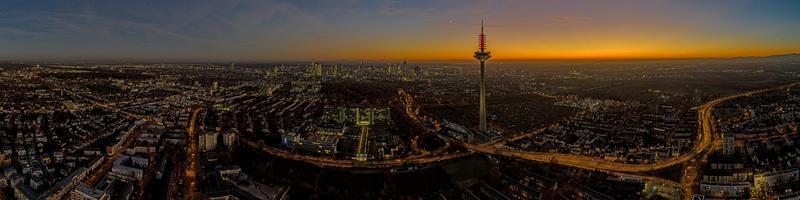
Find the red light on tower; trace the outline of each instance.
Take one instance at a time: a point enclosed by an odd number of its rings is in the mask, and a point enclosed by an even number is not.
[[[483,31],[483,23],[482,21],[481,30],[481,34],[479,36],[479,46],[478,46],[481,52],[482,50],[482,53],[485,49],[486,47],[486,36]]]
[[[480,107],[479,105],[480,116],[479,131],[486,132],[487,128],[486,115],[487,117],[486,104],[486,93],[485,70],[485,63],[491,56],[489,51],[486,51],[486,35],[484,34],[483,21],[481,23],[481,33],[479,36],[479,51],[474,52],[474,56],[480,63]]]

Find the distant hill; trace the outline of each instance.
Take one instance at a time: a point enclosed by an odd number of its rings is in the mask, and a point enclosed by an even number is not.
[[[800,61],[800,53],[790,53],[788,54],[784,54],[774,55],[755,57],[757,56],[749,57],[743,57],[727,58],[729,59],[747,61],[758,61],[777,62],[798,61]]]

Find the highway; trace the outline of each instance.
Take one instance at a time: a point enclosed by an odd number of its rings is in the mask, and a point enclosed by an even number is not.
[[[736,94],[712,100],[702,105],[697,107],[699,128],[698,133],[698,139],[691,151],[678,157],[650,164],[637,164],[613,162],[594,157],[570,154],[558,153],[532,152],[506,148],[502,144],[522,138],[530,134],[536,134],[542,130],[537,130],[511,138],[498,140],[482,144],[472,144],[450,139],[448,139],[449,144],[463,147],[472,151],[464,152],[435,154],[431,155],[388,160],[362,161],[329,157],[311,156],[288,151],[272,147],[244,139],[241,143],[253,149],[257,149],[267,154],[287,159],[301,161],[323,167],[348,168],[384,168],[399,167],[411,164],[428,164],[463,157],[477,152],[486,154],[572,167],[618,175],[633,176],[667,185],[677,186],[676,182],[655,177],[634,175],[658,171],[679,165],[686,164],[681,182],[681,186],[687,195],[692,193],[699,169],[712,148],[718,147],[722,138],[714,135],[715,124],[712,110],[720,103],[741,97],[762,93],[778,89],[784,89],[796,86],[799,82],[786,85]],[[195,128],[198,115],[202,109],[198,108],[193,111],[187,131],[189,139],[189,146],[187,150],[188,164],[186,171],[186,191],[187,199],[196,199],[192,188],[197,187],[198,151],[197,136]],[[100,103],[67,90],[70,94],[86,100],[95,105],[135,118],[152,120],[152,118],[131,113],[109,106]]]
[[[517,134],[513,136],[507,137],[503,137],[490,141],[486,143],[482,144],[482,146],[502,146],[508,143],[513,142],[520,140],[524,138],[528,138],[534,135],[536,135],[548,129],[549,128],[551,128],[555,125],[551,125],[549,126],[543,127],[529,132]]]
[[[508,140],[500,140],[480,145],[466,143],[455,140],[447,140],[450,144],[464,147],[474,152],[553,164],[609,173],[641,174],[666,169],[677,165],[684,164],[705,154],[711,145],[718,142],[721,138],[713,136],[713,122],[712,111],[715,106],[725,101],[741,97],[794,86],[799,83],[794,83],[777,87],[741,93],[712,100],[698,107],[699,139],[691,151],[678,157],[651,164],[635,164],[614,162],[592,157],[579,155],[559,153],[531,152],[505,148],[497,144],[517,138],[515,137]],[[401,159],[369,161],[362,162],[349,159],[342,159],[307,155],[291,152],[245,140],[243,144],[268,154],[287,159],[301,161],[324,167],[347,168],[385,168],[402,166],[408,164],[423,164],[437,162],[462,157],[471,153],[465,152],[451,154],[445,154],[422,157],[412,157]],[[666,184],[675,185],[674,181],[661,180]],[[690,175],[684,179],[694,180],[694,176]],[[654,177],[640,176],[646,179],[654,179]]]
[[[242,140],[241,143],[250,148],[259,150],[267,154],[281,158],[305,162],[321,167],[344,168],[352,168],[375,169],[397,167],[403,166],[409,164],[425,164],[443,161],[462,157],[473,154],[473,152],[463,152],[448,154],[442,154],[430,157],[412,157],[400,159],[365,161],[358,161],[350,159],[343,159],[328,157],[306,155],[271,147],[248,140]]]
[[[720,148],[722,144],[722,135],[709,135],[713,138],[710,145],[712,149],[704,152],[698,157],[690,160],[686,165],[683,171],[683,174],[681,182],[681,186],[684,192],[684,199],[691,199],[696,187],[695,187],[698,177],[700,169],[707,160],[708,155],[712,153],[715,150]],[[708,107],[704,106],[699,108],[707,111],[700,117],[707,120],[700,121],[703,132],[713,133],[715,132],[716,124],[711,115],[711,110],[713,107]],[[722,98],[720,102],[725,101],[744,96],[749,96],[755,94],[776,90],[784,89],[788,90],[793,87],[797,86],[799,83],[792,83],[776,87],[753,91]]]
[[[691,151],[681,156],[671,159],[651,164],[631,164],[608,161],[593,157],[570,154],[556,153],[530,152],[504,148],[500,148],[489,145],[477,145],[454,141],[450,141],[474,151],[494,155],[498,155],[520,159],[568,166],[590,170],[595,170],[613,172],[640,173],[651,172],[665,169],[676,165],[685,163],[701,155],[717,140],[722,139],[713,135],[713,120],[712,113],[713,107],[725,101],[741,97],[794,86],[799,83],[793,83],[777,87],[747,92],[716,99],[708,102],[699,107],[698,111],[700,127],[700,138]]]

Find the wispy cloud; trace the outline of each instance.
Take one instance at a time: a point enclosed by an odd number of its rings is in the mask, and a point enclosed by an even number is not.
[[[440,9],[434,4],[424,4],[420,5],[414,4],[416,6],[404,6],[397,4],[407,2],[409,1],[387,0],[381,0],[379,4],[378,13],[382,15],[389,16],[399,16],[420,15],[427,14],[438,11]]]
[[[552,20],[556,22],[564,23],[575,22],[590,21],[594,19],[590,17],[576,16],[555,16],[557,17],[552,17]]]
[[[288,2],[276,1],[259,1],[241,0],[237,1],[198,1],[192,4],[182,5],[166,5],[146,10],[127,9],[123,6],[135,8],[140,5],[123,5],[111,7],[93,4],[79,5],[70,8],[48,9],[31,8],[11,10],[0,10],[0,45],[25,44],[63,43],[77,45],[79,49],[104,49],[106,53],[127,54],[153,54],[157,56],[170,49],[181,50],[173,52],[173,56],[192,54],[208,55],[211,51],[220,56],[229,56],[238,52],[273,43],[285,43],[291,31],[296,31],[297,25],[302,24],[310,30],[317,30],[325,24],[311,13]],[[219,54],[223,50],[228,54]],[[113,49],[112,45],[120,45]]]
[[[16,24],[17,26],[8,26],[2,28],[9,29],[14,29],[18,33],[25,34],[32,37],[54,37],[71,36],[94,37],[98,39],[111,39],[129,36],[132,34],[140,35],[146,37],[159,37],[167,39],[172,39],[189,40],[193,42],[200,41],[200,39],[192,36],[169,31],[151,24],[142,23],[133,21],[83,13],[66,13],[37,11],[35,12],[9,12],[0,14],[5,21],[9,21],[9,24]]]
[[[433,24],[436,25],[459,26],[457,27],[470,27],[474,28],[482,26],[480,21],[472,20],[467,21],[461,20],[459,20],[451,18],[452,19],[442,20],[437,20],[433,21]],[[506,28],[506,25],[500,24],[498,23],[500,22],[495,22],[491,21],[493,22],[484,22],[484,27],[489,28]]]

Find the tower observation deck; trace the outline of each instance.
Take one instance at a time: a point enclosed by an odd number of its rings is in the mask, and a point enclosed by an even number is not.
[[[486,50],[486,36],[484,33],[484,26],[482,20],[481,25],[481,32],[479,36],[479,50],[474,53],[474,57],[480,62],[480,106],[479,113],[480,111],[480,117],[479,130],[483,132],[487,131],[487,125],[486,118],[487,114],[486,107],[486,92],[485,69],[485,62],[491,57],[490,52]]]

